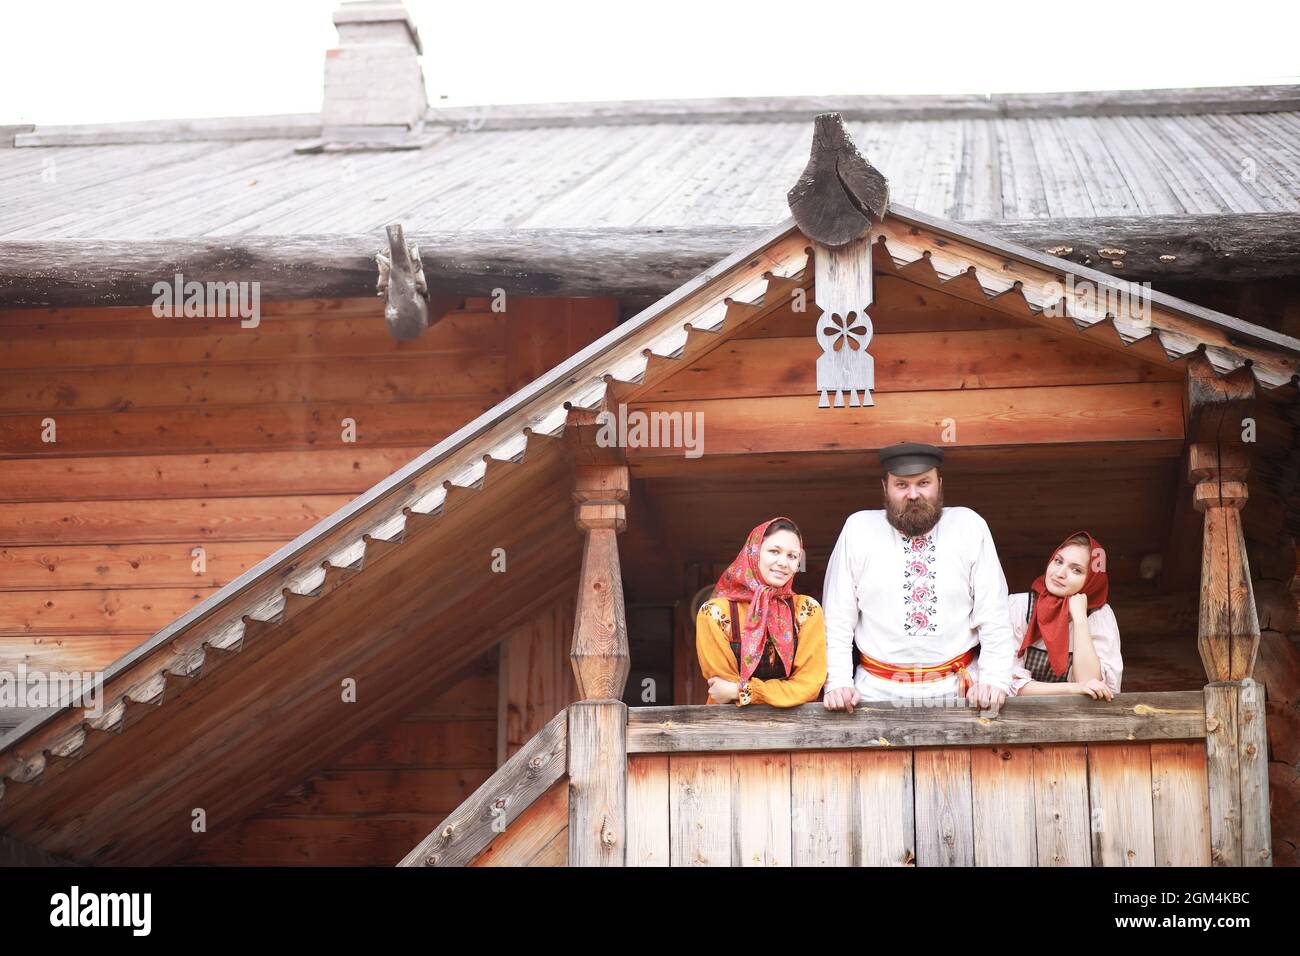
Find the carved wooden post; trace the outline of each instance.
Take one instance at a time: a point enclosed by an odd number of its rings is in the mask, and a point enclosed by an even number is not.
[[[626,465],[580,465],[575,468],[576,523],[585,535],[571,659],[581,699],[621,699],[630,668],[625,611],[616,534],[626,528],[625,509],[629,491],[629,475]]]
[[[1194,485],[1194,507],[1203,514],[1201,584],[1198,647],[1209,681],[1237,681],[1251,676],[1260,638],[1241,517],[1248,495],[1246,480],[1251,462],[1243,439],[1244,423],[1254,399],[1254,384],[1248,373],[1220,379],[1202,354],[1189,359],[1189,432],[1188,461],[1189,479]]]
[[[1255,396],[1253,378],[1248,369],[1220,378],[1202,353],[1188,359],[1188,476],[1194,487],[1193,505],[1203,516],[1201,579],[1198,648],[1210,682],[1205,688],[1207,767],[1210,810],[1212,864],[1220,866],[1267,866],[1272,862],[1267,767],[1268,763],[1263,686],[1250,679],[1261,639],[1241,518],[1248,495],[1247,483],[1250,461],[1247,443],[1248,422]]]
[[[1189,479],[1195,483],[1194,505],[1204,515],[1198,647],[1208,677],[1213,681],[1238,680],[1251,676],[1260,638],[1240,514],[1248,496],[1246,480],[1250,462],[1243,446],[1224,444],[1217,446],[1197,443],[1189,447]]]
[[[1270,808],[1268,786],[1268,757],[1262,685],[1248,678],[1240,681],[1213,682],[1205,686],[1207,767],[1211,837],[1211,863],[1216,866],[1272,866]]]
[[[568,709],[569,801],[569,866],[623,866],[626,854],[626,706],[621,700],[630,666],[624,601],[616,534],[626,528],[625,508],[629,490],[629,477],[626,465],[579,465],[575,469],[576,522],[586,535],[581,571],[571,658],[581,700]]]

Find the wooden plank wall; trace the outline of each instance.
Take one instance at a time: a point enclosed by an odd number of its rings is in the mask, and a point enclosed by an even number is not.
[[[432,689],[423,703],[364,742],[232,829],[212,833],[205,845],[184,863],[230,865],[361,865],[392,866],[468,797],[496,770],[498,653],[495,647],[450,687]]]
[[[577,585],[576,579],[571,593],[509,632],[502,641],[499,669],[497,719],[497,766],[502,764],[545,726],[562,709],[579,698],[569,656],[573,635]]]
[[[381,299],[265,303],[259,326],[244,330],[237,319],[155,318],[147,308],[0,311],[0,642],[0,668],[101,669],[230,580],[516,389],[614,326],[618,307],[612,299],[567,300],[511,298],[504,313],[492,312],[488,300],[472,300],[412,342],[396,343],[383,321]],[[356,420],[356,443],[344,443],[341,422]],[[45,419],[54,419],[57,442],[42,442]],[[206,553],[200,570],[191,551],[198,546]]]
[[[1210,864],[1210,825],[1205,743],[1198,741],[710,754],[630,755],[628,759],[628,866],[1001,866],[1165,866]]]

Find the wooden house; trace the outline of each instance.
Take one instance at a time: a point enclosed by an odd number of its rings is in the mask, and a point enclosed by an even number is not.
[[[331,67],[322,115],[223,124],[14,131],[0,155],[0,181],[20,184],[0,207],[0,459],[0,669],[103,671],[103,712],[70,705],[13,710],[0,745],[0,859],[27,863],[531,865],[1265,865],[1300,862],[1300,652],[1295,635],[1300,446],[1295,92],[1004,100],[991,115],[981,102],[762,103],[740,121],[736,103],[619,113],[541,108],[449,117],[400,95],[355,115],[348,69]],[[1113,700],[1012,699],[997,716],[954,710],[708,708],[693,653],[693,603],[760,519],[787,513],[805,530],[809,563],[797,586],[815,595],[843,518],[878,503],[876,449],[903,439],[945,444],[945,496],[988,520],[1012,590],[1024,590],[1061,536],[1084,526],[1105,543],[1126,660],[1124,692]],[[847,310],[870,318],[871,391],[820,401],[818,324]],[[261,284],[261,321],[154,313],[154,283],[175,276]],[[394,4],[356,4],[339,14],[344,61],[355,22],[390,32],[391,88],[400,91],[420,38]],[[1225,184],[1226,136],[1256,134],[1256,185]],[[669,440],[606,442],[603,413],[664,423]],[[968,174],[1031,143],[1077,165],[996,163],[996,182]],[[1066,134],[1084,115],[1153,147],[1140,163],[1134,140],[1077,141]],[[689,167],[647,164],[671,142]],[[941,170],[947,134],[964,176]],[[941,200],[940,212],[912,208],[898,196]],[[585,165],[571,178],[547,156]]]

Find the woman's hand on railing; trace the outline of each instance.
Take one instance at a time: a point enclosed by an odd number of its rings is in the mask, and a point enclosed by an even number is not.
[[[708,678],[709,689],[708,693],[710,700],[716,703],[731,703],[737,700],[739,693],[738,682],[729,681],[717,676]]]
[[[1076,682],[1071,685],[1075,688],[1075,692],[1096,699],[1113,700],[1114,692],[1101,680],[1093,679],[1083,682]]]

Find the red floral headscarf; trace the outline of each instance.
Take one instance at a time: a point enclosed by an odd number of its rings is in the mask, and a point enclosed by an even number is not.
[[[1020,648],[1021,653],[1041,635],[1046,648],[1051,668],[1057,676],[1063,675],[1069,666],[1069,632],[1070,618],[1067,599],[1054,595],[1046,588],[1045,573],[1035,580],[1031,587],[1035,606]],[[1053,551],[1053,557],[1075,537],[1088,537],[1089,553],[1084,584],[1080,592],[1088,597],[1087,610],[1092,612],[1106,603],[1108,596],[1108,577],[1105,567],[1105,550],[1088,532],[1075,532]]]
[[[770,638],[787,672],[791,674],[794,649],[792,612],[789,600],[793,595],[793,574],[779,589],[767,584],[760,575],[758,556],[768,527],[776,521],[791,519],[778,517],[758,525],[750,533],[738,556],[720,577],[715,588],[715,596],[731,601],[748,602],[750,607],[741,635],[740,676],[742,682],[749,680],[760,663],[766,640]]]

